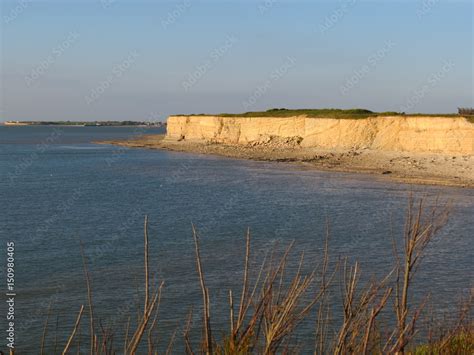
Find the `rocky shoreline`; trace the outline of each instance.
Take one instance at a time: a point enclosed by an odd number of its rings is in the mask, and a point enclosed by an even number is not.
[[[158,149],[181,152],[218,155],[231,158],[292,163],[300,164],[306,167],[327,171],[371,174],[379,178],[392,180],[407,183],[452,186],[474,188],[474,155],[445,155],[429,153],[414,153],[383,151],[367,149],[325,149],[310,147],[301,147],[297,141],[285,141],[278,137],[270,137],[263,141],[253,142],[245,145],[239,144],[227,144],[205,141],[171,140],[162,135],[144,135],[133,139],[120,141],[116,140],[96,142],[102,144],[112,144],[125,147],[135,148]]]

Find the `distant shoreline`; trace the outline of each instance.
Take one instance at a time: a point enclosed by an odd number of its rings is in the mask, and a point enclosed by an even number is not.
[[[34,126],[56,126],[79,127],[145,127],[160,128],[166,126],[166,122],[159,122],[151,124],[147,122],[121,121],[93,121],[89,122],[85,121],[7,121],[0,123],[0,125],[5,126],[15,127]]]
[[[78,127],[76,128],[92,127],[101,128],[105,127],[124,128],[137,127],[160,128],[164,126],[146,125],[118,125],[114,126],[114,125],[109,126],[101,125],[97,126],[93,125],[72,125],[62,124],[52,125],[44,124],[20,125],[22,124],[16,125],[10,125],[0,124],[0,127],[36,127],[34,126],[43,127]]]

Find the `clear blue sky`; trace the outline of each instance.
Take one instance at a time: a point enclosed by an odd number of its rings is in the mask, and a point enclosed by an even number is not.
[[[161,118],[173,113],[200,113],[239,112],[280,107],[292,108],[359,107],[380,111],[431,112],[455,112],[458,106],[473,106],[473,2],[469,0],[410,0],[280,1],[276,0],[206,1],[183,0],[173,1],[84,0],[80,1],[0,0],[2,45],[1,62],[1,105],[0,120],[107,120],[143,120]]]

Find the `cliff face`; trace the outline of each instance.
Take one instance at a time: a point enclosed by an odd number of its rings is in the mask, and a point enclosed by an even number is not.
[[[169,116],[167,127],[167,139],[182,139],[196,141],[212,141],[220,143],[237,144],[250,144],[272,136],[283,138],[289,138],[300,137],[302,147],[312,147],[345,149],[360,148],[364,147],[377,150],[452,154],[459,155],[474,155],[474,125],[461,117],[422,117],[408,116],[376,117],[364,119],[343,119],[309,118],[305,116],[285,117],[229,117],[207,116]]]

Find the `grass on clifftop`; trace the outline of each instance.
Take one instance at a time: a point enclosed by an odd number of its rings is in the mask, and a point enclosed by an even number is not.
[[[304,115],[308,117],[319,118],[355,119],[363,119],[371,117],[390,116],[404,116],[406,113],[394,112],[375,112],[365,109],[295,109],[276,108],[265,111],[257,111],[233,114],[229,113],[220,113],[213,116],[228,117],[291,117]],[[409,114],[409,116],[432,116],[453,117],[460,116],[457,114]],[[190,115],[175,115],[178,116],[207,116],[213,114],[192,114]],[[472,117],[467,119],[473,122]]]
[[[281,108],[283,109],[272,109],[261,112],[250,112],[239,114],[223,114],[223,116],[232,117],[288,117],[301,115],[305,115],[308,117],[323,118],[365,118],[383,115],[388,116],[399,115],[398,113],[394,112],[377,113],[364,109],[349,109],[345,110],[341,109],[296,109],[294,110]]]

